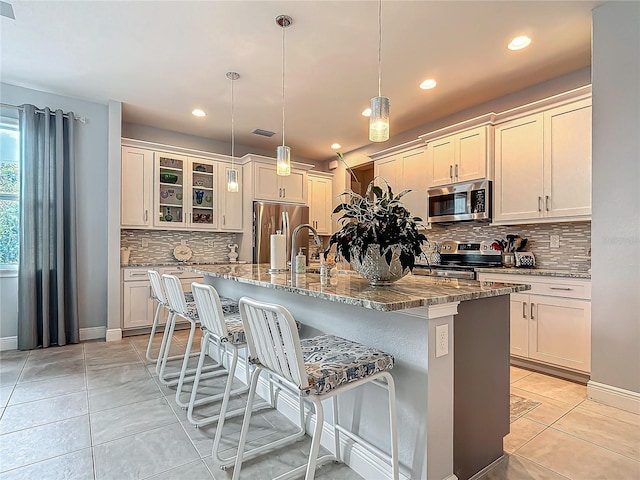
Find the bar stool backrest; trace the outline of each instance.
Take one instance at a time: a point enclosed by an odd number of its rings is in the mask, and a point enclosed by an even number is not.
[[[228,334],[219,295],[213,286],[194,282],[192,285],[192,290],[199,318],[204,328],[216,336],[220,339],[226,339]]]
[[[153,270],[148,270],[148,274],[152,289],[152,293],[154,298],[159,302],[166,305],[167,304],[167,300],[165,296],[161,281],[160,275],[157,271]]]
[[[247,297],[242,297],[239,302],[239,307],[249,350],[252,361],[256,361],[265,368],[281,376],[303,390],[309,387],[308,378],[304,366],[304,360],[301,349],[299,336],[293,316],[285,307],[256,301]]]
[[[184,294],[180,280],[174,275],[163,274],[162,279],[168,302],[170,309],[187,319],[188,315]]]

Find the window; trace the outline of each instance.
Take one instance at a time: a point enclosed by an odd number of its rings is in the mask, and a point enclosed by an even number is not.
[[[0,116],[0,268],[18,264],[19,256],[19,204],[20,182],[20,136],[18,122],[16,118]]]

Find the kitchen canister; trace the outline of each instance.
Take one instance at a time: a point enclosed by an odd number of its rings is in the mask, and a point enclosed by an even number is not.
[[[276,233],[270,236],[270,271],[279,271],[286,270],[286,238],[279,229]]]
[[[131,251],[130,247],[122,247],[120,251],[120,260],[122,265],[127,265],[129,264]]]

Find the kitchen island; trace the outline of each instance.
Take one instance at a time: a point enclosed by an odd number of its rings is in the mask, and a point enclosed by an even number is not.
[[[214,286],[221,295],[238,299],[243,296],[284,305],[302,325],[300,333],[302,338],[321,333],[337,335],[391,353],[396,361],[392,374],[396,383],[398,406],[399,459],[404,478],[433,480],[468,478],[503,455],[502,440],[509,430],[509,293],[529,289],[527,286],[414,276],[410,275],[389,286],[374,287],[354,273],[341,273],[327,279],[311,273],[291,277],[287,274],[270,274],[268,265],[242,265],[185,266],[184,269],[203,274],[206,282]],[[373,386],[346,393],[341,399],[341,422],[382,449],[389,451],[386,395]],[[365,478],[385,478],[388,468],[360,447],[342,444],[348,464]],[[295,421],[295,402],[278,401],[278,409]],[[326,428],[322,445],[331,450],[333,442]],[[447,331],[445,338],[436,338],[436,326]],[[439,341],[445,353],[435,351]]]

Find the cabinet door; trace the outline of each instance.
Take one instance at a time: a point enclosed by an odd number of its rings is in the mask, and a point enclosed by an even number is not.
[[[123,329],[144,327],[152,325],[156,307],[155,302],[151,297],[151,287],[149,281],[133,281],[129,282],[123,282]]]
[[[400,193],[399,183],[401,178],[401,171],[402,167],[401,158],[397,155],[392,157],[386,158],[375,162],[374,167],[375,176],[380,177],[387,181],[395,193]],[[379,185],[382,183],[378,180],[375,184]],[[366,185],[362,186],[366,188]]]
[[[585,100],[553,109],[545,113],[544,120],[544,130],[545,212],[546,217],[562,217],[584,215],[591,215],[591,100]]]
[[[268,200],[283,201],[281,189],[276,171],[275,165],[269,165],[260,163],[256,163],[254,166],[254,198],[260,200]]]
[[[445,185],[454,182],[455,147],[454,146],[454,136],[451,136],[429,142],[427,146],[428,162],[432,170],[432,177],[431,186]]]
[[[529,347],[528,343],[529,333],[529,295],[521,294],[510,294],[510,354],[516,356],[525,357],[529,357]]]
[[[279,185],[282,190],[282,200],[283,200],[289,203],[297,203],[306,204],[307,200],[307,175],[305,171],[292,169],[290,175],[279,177]]]
[[[495,132],[495,163],[494,220],[501,221],[537,219],[542,216],[543,190],[543,113],[514,120],[498,126]]]
[[[153,170],[153,151],[128,147],[122,147],[121,152],[121,227],[149,227],[151,223],[151,214]]]
[[[457,148],[456,157],[456,162],[454,165],[454,172],[455,182],[467,181],[485,178],[487,173],[487,131],[488,127],[482,126],[456,135],[455,143]]]
[[[531,295],[530,309],[529,357],[533,359],[590,373],[590,350],[591,314],[589,301]]]
[[[219,188],[218,173],[218,163],[210,160],[189,158],[187,174],[189,180],[184,192],[188,192],[188,200],[185,204],[185,218],[186,224],[190,229],[197,230],[214,230],[218,225],[218,203],[220,196],[218,189]]]
[[[427,209],[427,191],[429,184],[426,153],[424,148],[419,150],[405,153],[402,157],[402,179],[401,186],[402,190],[408,189],[413,190],[403,197],[402,201],[405,206],[413,216],[417,216],[426,221]]]
[[[242,231],[243,225],[243,217],[242,213],[243,199],[242,166],[235,166],[235,170],[237,171],[239,188],[239,192],[229,192],[227,189],[227,172],[231,170],[231,165],[219,163],[219,186],[218,186],[220,197],[219,206],[220,206],[218,227],[224,231]]]
[[[188,166],[188,157],[162,152],[155,152],[154,199],[154,208],[155,212],[153,221],[154,227],[167,228],[184,228],[186,224],[185,206],[188,202],[188,195],[192,192],[188,190],[190,183],[187,170]]]
[[[330,233],[331,227],[332,197],[332,182],[330,178],[319,177],[308,175],[308,199],[310,222],[313,227],[317,230],[318,234],[326,235]]]

